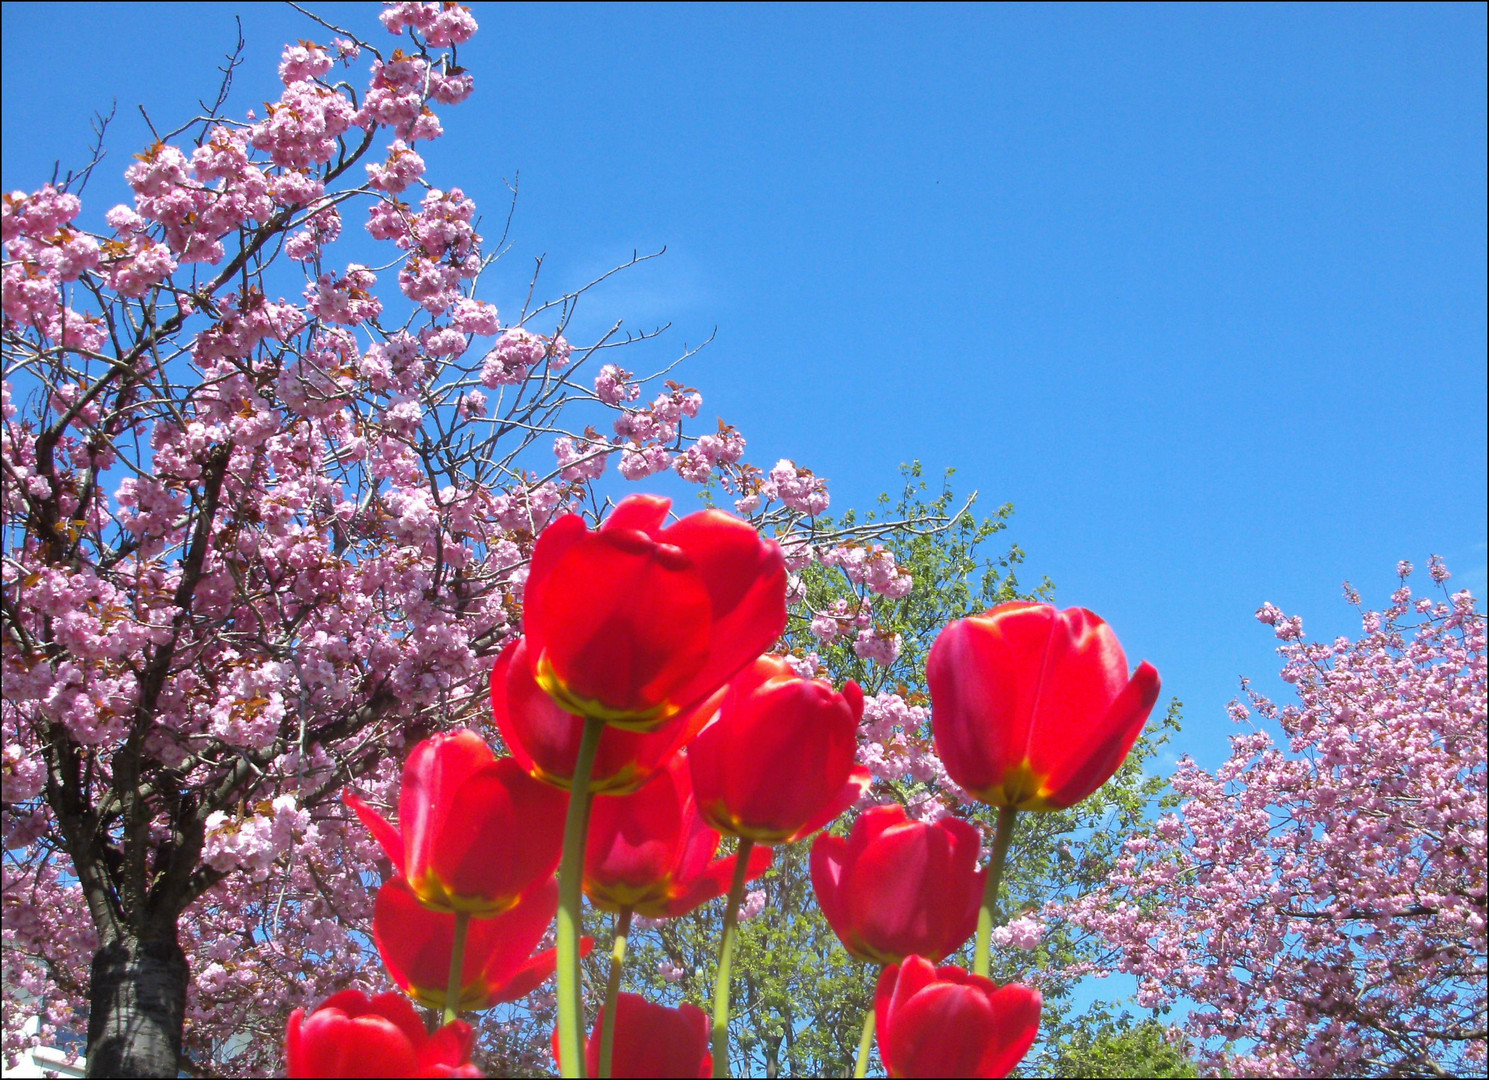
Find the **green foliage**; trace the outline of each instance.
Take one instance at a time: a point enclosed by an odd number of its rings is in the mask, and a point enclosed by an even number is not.
[[[831,644],[818,641],[808,630],[810,615],[794,614],[784,639],[798,655],[816,651],[829,676],[839,684],[852,678],[868,693],[905,688],[901,693],[924,694],[925,662],[931,643],[945,623],[1014,599],[1053,600],[1054,586],[1046,576],[1032,592],[1021,591],[1016,569],[1026,556],[1015,543],[998,555],[988,554],[985,545],[1006,529],[1014,507],[1004,503],[991,517],[975,517],[976,492],[959,507],[951,483],[955,470],[947,469],[939,492],[931,496],[919,462],[902,467],[903,486],[897,498],[881,494],[878,509],[861,515],[850,509],[838,519],[817,519],[819,535],[876,526],[883,530],[876,541],[895,555],[896,565],[913,575],[915,586],[903,599],[872,597],[872,621],[880,630],[901,634],[904,648],[898,660],[887,667],[867,662],[853,653],[851,632]],[[838,599],[863,602],[843,570],[812,563],[801,570],[808,609],[819,612]]]
[[[1065,1040],[1052,1047],[1039,1063],[1042,1067],[1036,1075],[1104,1080],[1120,1078],[1152,1078],[1156,1080],[1197,1077],[1199,1073],[1181,1034],[1176,1041],[1170,1041],[1168,1028],[1154,1018],[1135,1022],[1126,1015],[1112,1021],[1103,1010],[1084,1015]],[[1022,1072],[1034,1076],[1026,1067]]]

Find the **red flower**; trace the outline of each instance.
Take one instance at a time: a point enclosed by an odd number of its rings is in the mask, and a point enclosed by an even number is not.
[[[458,1011],[477,1011],[525,996],[554,974],[557,953],[552,949],[531,955],[557,913],[557,882],[550,878],[525,895],[516,906],[497,917],[470,919],[462,968],[462,988]],[[421,904],[404,881],[393,879],[380,888],[375,907],[373,937],[390,976],[399,987],[425,1005],[442,1009],[446,1003],[456,915],[431,910]],[[586,937],[580,953],[586,955],[594,942]]]
[[[681,754],[670,761],[664,771],[634,794],[596,798],[592,809],[584,874],[584,891],[597,906],[614,912],[626,907],[646,917],[656,919],[681,916],[729,890],[737,857],[714,860],[721,836],[700,820],[686,760]],[[746,880],[757,878],[771,865],[772,851],[767,847],[750,852]]]
[[[620,993],[617,997],[611,1076],[617,1078],[703,1078],[712,1075],[709,1019],[702,1009],[685,1002],[675,1009],[655,1004],[636,994]],[[585,1047],[586,1076],[600,1076],[600,1043],[605,1014],[603,1005]],[[558,1032],[555,1027],[553,1040],[555,1062],[558,1058]]]
[[[701,702],[773,642],[785,628],[785,571],[780,547],[738,519],[714,510],[699,512],[663,529],[670,499],[632,495],[621,502],[598,530],[590,532],[577,514],[558,519],[541,534],[534,549],[525,594],[524,628],[532,674],[540,686],[567,711],[636,731],[649,731]]]
[[[1129,679],[1126,657],[1115,635],[1101,618],[1081,607],[1058,611],[1051,605],[1019,601],[999,605],[986,614],[950,622],[931,648],[926,669],[932,697],[934,745],[952,779],[982,802],[1027,811],[1061,809],[1074,805],[1099,788],[1121,765],[1158,698],[1160,683],[1157,671],[1145,661]]]
[[[869,808],[858,817],[847,839],[824,833],[818,836],[811,851],[812,881],[821,910],[847,950],[860,960],[878,964],[895,964],[915,954],[939,962],[965,942],[975,930],[986,874],[977,867],[981,841],[977,829],[965,822],[949,817],[933,824],[907,820],[903,807],[896,805]]]
[[[585,721],[560,706],[539,686],[532,674],[526,639],[517,639],[502,652],[493,669],[491,679],[491,703],[495,720],[507,745],[516,760],[530,775],[567,790],[571,787]],[[590,792],[621,795],[637,790],[683,746],[712,715],[711,698],[701,706],[643,734],[607,724],[602,731],[589,787]]]
[[[779,656],[764,655],[731,682],[714,721],[694,738],[687,754],[699,809],[704,820],[720,831],[768,845],[794,842],[822,828],[866,793],[872,777],[868,769],[853,765],[857,747],[856,729],[863,712],[863,695],[856,683],[849,682],[839,694],[826,681],[800,678]]]
[[[884,969],[878,984],[875,1005],[879,1052],[890,1077],[1004,1077],[1019,1063],[1037,1036],[1041,1004],[1040,992],[1015,983],[999,988],[993,981],[953,966],[937,967],[914,955],[901,964]]]
[[[368,827],[419,899],[431,908],[488,916],[504,911],[537,882],[554,874],[560,857],[567,796],[529,777],[512,758],[497,759],[479,736],[469,730],[431,737],[416,746],[405,764],[399,802],[399,825],[394,827],[356,795],[346,794],[345,801]]]
[[[475,1031],[461,1020],[446,1025],[430,1037],[411,1004],[399,994],[387,993],[370,998],[359,990],[347,990],[333,995],[307,1016],[305,1009],[295,1009],[289,1017],[286,1034],[287,1076],[293,1078],[350,1077],[362,1078],[443,1077],[478,1077],[482,1074],[469,1062]]]

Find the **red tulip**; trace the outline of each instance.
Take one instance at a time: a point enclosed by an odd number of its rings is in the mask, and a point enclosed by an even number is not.
[[[952,966],[937,967],[914,955],[901,964],[886,968],[879,979],[875,1004],[879,1052],[890,1077],[1004,1077],[1018,1064],[1037,1037],[1042,1000],[1039,992],[1015,983],[999,988],[993,981]]]
[[[614,912],[626,907],[646,917],[656,919],[681,916],[729,890],[737,857],[714,859],[721,837],[700,820],[685,757],[675,756],[658,776],[633,794],[597,798],[592,809],[584,873],[584,891],[597,906]],[[772,853],[768,847],[751,851],[747,866],[747,881],[758,877],[771,865]]]
[[[958,948],[975,932],[986,872],[977,868],[981,838],[975,826],[951,817],[932,823],[907,820],[904,809],[897,804],[870,808],[859,815],[847,839],[824,833],[818,836],[811,851],[811,877],[822,912],[848,951],[859,959],[880,965],[898,963],[912,954],[938,962]]]
[[[768,845],[793,842],[806,837],[842,813],[866,792],[872,778],[869,769],[853,765],[857,747],[856,730],[863,711],[863,692],[852,681],[838,694],[826,681],[800,678],[778,655],[763,656],[730,683],[715,719],[694,738],[687,755],[699,809],[704,821],[720,831]]]
[[[532,674],[540,686],[566,710],[635,731],[650,731],[701,702],[772,643],[785,628],[785,569],[780,547],[738,519],[713,509],[697,513],[663,529],[671,500],[652,496],[630,496],[622,501],[598,530],[590,532],[577,514],[560,518],[542,533],[534,549],[525,590],[524,628]]]
[[[554,949],[531,955],[557,913],[558,883],[550,878],[525,895],[515,907],[498,916],[469,921],[462,967],[462,989],[457,1011],[481,1010],[525,996],[554,974],[556,958]],[[373,937],[389,975],[400,988],[425,1005],[440,1009],[446,1005],[456,915],[431,910],[421,904],[405,882],[395,878],[380,887],[375,907]],[[586,955],[594,942],[586,937],[580,953]]]
[[[703,1010],[686,1002],[674,1008],[654,1004],[638,995],[620,992],[617,996],[611,1076],[617,1078],[708,1078],[712,1072],[712,1056],[709,1049],[710,1022]],[[586,1076],[599,1076],[601,1034],[605,1016],[603,1005],[585,1047]],[[558,1030],[554,1030],[554,1058],[558,1061]]]
[[[370,998],[359,990],[346,990],[332,996],[307,1015],[305,1009],[295,1009],[289,1017],[286,1034],[287,1075],[291,1078],[353,1077],[360,1078],[445,1077],[478,1077],[482,1075],[469,1061],[475,1033],[469,1024],[456,1020],[430,1036],[410,1003],[399,994],[387,993]]]
[[[474,731],[432,736],[416,746],[405,764],[399,802],[399,824],[395,827],[358,797],[349,793],[344,799],[371,831],[418,898],[432,909],[488,916],[507,910],[534,884],[554,874],[560,857],[567,796],[533,779],[511,758],[498,759]]]
[[[1103,784],[1122,763],[1156,702],[1161,684],[1157,671],[1145,661],[1129,679],[1126,657],[1114,633],[1101,618],[1082,608],[1057,611],[1052,605],[1018,601],[999,605],[989,612],[949,623],[931,648],[926,669],[932,697],[934,745],[952,779],[978,799],[996,806],[1030,810],[1064,809],[1082,800]]]
[[[567,790],[571,787],[585,721],[558,705],[533,679],[526,638],[508,644],[499,657],[491,674],[491,702],[495,720],[513,756],[530,775]],[[622,795],[639,789],[685,744],[711,716],[710,698],[700,707],[669,720],[651,732],[639,733],[607,724],[602,730],[589,786],[593,793]]]

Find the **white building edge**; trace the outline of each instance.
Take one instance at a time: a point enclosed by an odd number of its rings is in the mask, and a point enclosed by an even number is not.
[[[73,1056],[62,1050],[50,1047],[38,1046],[22,1053],[13,1069],[0,1054],[0,1076],[7,1078],[36,1078],[52,1076],[73,1078],[85,1076],[85,1059],[81,1056]],[[39,1017],[33,1016],[23,1024],[23,1035],[35,1036],[40,1029]]]

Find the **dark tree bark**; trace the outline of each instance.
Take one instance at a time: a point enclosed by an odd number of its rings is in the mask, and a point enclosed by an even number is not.
[[[87,1051],[87,1077],[177,1077],[181,1059],[186,990],[189,975],[187,960],[172,930],[171,935],[145,940],[126,938],[100,948],[92,960]]]

